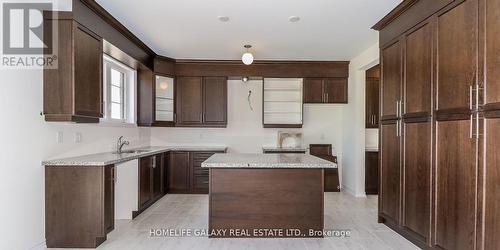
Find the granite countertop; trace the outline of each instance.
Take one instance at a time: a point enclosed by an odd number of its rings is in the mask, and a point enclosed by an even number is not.
[[[113,152],[108,152],[84,155],[73,157],[42,161],[42,165],[49,166],[102,166],[120,163],[132,160],[165,152],[174,151],[226,151],[228,146],[152,146],[154,147],[130,148],[126,148],[122,151],[140,150],[140,152],[117,154]]]
[[[314,156],[303,154],[242,154],[230,153],[228,154],[215,154],[201,164],[202,168],[337,168],[337,164],[332,162],[327,161]]]
[[[366,147],[365,150],[367,152],[378,152],[379,151],[378,147]]]
[[[301,151],[305,152],[308,150],[305,148],[285,148],[279,147],[263,146],[262,148],[264,152],[286,152],[288,151],[293,152],[297,152]]]

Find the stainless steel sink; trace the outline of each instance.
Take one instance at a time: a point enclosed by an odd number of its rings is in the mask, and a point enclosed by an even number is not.
[[[141,149],[137,149],[135,150],[124,150],[120,152],[115,152],[112,154],[137,154],[149,152],[150,150]]]

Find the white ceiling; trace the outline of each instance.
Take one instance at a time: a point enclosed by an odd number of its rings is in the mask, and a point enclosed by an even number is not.
[[[349,60],[375,43],[378,38],[377,33],[369,28],[397,5],[402,0],[255,0],[251,1],[231,0],[96,0],[100,4],[149,46],[158,54],[179,59],[239,59],[244,50],[243,44],[253,44],[252,51],[257,59],[298,60]],[[298,16],[302,19],[295,24],[288,21],[289,16]],[[225,23],[218,21],[217,16],[228,16],[231,20]]]

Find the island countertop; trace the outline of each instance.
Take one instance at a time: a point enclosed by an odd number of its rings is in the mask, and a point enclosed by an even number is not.
[[[303,154],[252,154],[231,153],[227,154],[215,154],[201,164],[201,168],[296,168],[300,169],[321,168],[337,168],[337,164],[332,162],[327,161],[314,156]]]

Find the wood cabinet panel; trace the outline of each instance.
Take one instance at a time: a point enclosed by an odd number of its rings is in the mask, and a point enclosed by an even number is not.
[[[151,179],[152,163],[153,165],[152,158],[150,157],[139,158],[139,210],[140,210],[148,205],[152,199],[153,198],[151,190],[152,181]]]
[[[304,97],[303,99],[304,103],[322,103],[324,102],[323,89],[323,79],[319,78],[305,78],[304,81]]]
[[[184,126],[195,125],[201,125],[203,122],[202,116],[203,112],[203,84],[202,77],[177,77],[176,80],[176,85],[177,89],[176,94],[176,100],[177,118],[176,125]]]
[[[425,23],[425,24],[406,36],[405,59],[405,97],[404,114],[420,114],[424,116],[430,115],[431,107],[432,65],[432,28],[430,23]]]
[[[156,199],[162,196],[163,192],[163,186],[162,188],[163,182],[162,180],[163,176],[163,170],[162,168],[163,160],[160,154],[152,157],[152,159],[154,162],[152,168],[152,199]]]
[[[378,194],[379,178],[379,152],[366,152],[365,155],[365,192],[367,195],[371,195]]]
[[[400,207],[400,138],[397,131],[397,123],[390,124],[381,124],[381,143],[380,141],[381,148],[380,154],[381,160],[380,173],[383,178],[381,178],[379,193],[380,204],[379,202],[380,211],[385,218],[392,220],[395,224],[399,223]]]
[[[324,79],[324,86],[325,98],[326,98],[325,102],[328,103],[347,103],[348,101],[348,80],[344,78],[326,78],[328,79]]]
[[[169,185],[169,192],[174,193],[184,193],[188,192],[189,188],[189,174],[190,160],[188,152],[172,152],[170,156],[170,162],[168,171]]]
[[[46,121],[76,122],[99,123],[99,118],[103,118],[103,90],[102,81],[103,49],[102,38],[97,35],[90,30],[73,20],[73,16],[68,12],[59,12],[56,16],[51,12],[44,13],[44,31],[46,35],[43,41],[47,44],[52,44],[52,38],[49,34],[53,32],[52,27],[57,27],[57,45],[54,52],[58,56],[57,64],[57,68],[45,67],[44,72],[43,111]],[[50,53],[49,48],[43,52]]]
[[[203,88],[203,114],[203,123],[207,125],[216,125],[218,124],[223,125],[227,124],[227,77],[204,77]]]
[[[446,249],[474,249],[475,242],[476,190],[476,178],[477,168],[476,157],[477,153],[475,148],[476,141],[469,138],[469,133],[470,125],[468,120],[463,120],[459,121],[445,121],[437,122],[436,133],[436,202],[435,207],[436,219],[436,237],[435,242],[436,246]]]
[[[77,25],[75,28],[74,37],[74,79],[75,83],[74,88],[74,96],[75,100],[74,105],[75,113],[79,115],[97,117],[103,117],[103,109],[102,105],[103,91],[102,73],[103,65],[102,40],[82,26]]]
[[[365,116],[366,114],[365,121],[365,128],[378,128],[379,124],[379,120],[380,112],[379,114],[380,98],[380,77],[366,77],[366,85]],[[371,71],[366,71],[368,76]]]
[[[477,61],[477,11],[477,1],[473,0],[467,0],[448,10],[439,15],[437,21],[437,88],[436,109],[441,111],[448,110],[468,110],[470,105],[469,98],[469,91],[470,87],[475,85]]]
[[[114,165],[105,166],[105,175],[104,198],[104,226],[107,233],[111,232],[114,228],[114,220],[115,218],[114,213],[115,205],[114,207],[115,199],[115,169]]]
[[[484,96],[484,103],[488,106],[494,106],[490,109],[500,109],[500,41],[500,1],[496,0],[484,0],[483,12],[485,16],[484,18],[485,22],[485,48],[484,57],[486,78],[485,79],[484,86],[486,90]]]
[[[485,135],[486,151],[484,181],[484,218],[485,216],[484,225],[485,230],[484,237],[484,249],[500,249],[500,241],[497,236],[500,234],[500,132],[500,121],[499,117],[494,119],[485,119],[485,129],[484,133]]]
[[[382,48],[381,55],[381,63],[382,73],[381,80],[381,99],[382,97],[381,113],[382,119],[395,119],[397,116],[397,102],[401,100],[401,84],[402,78],[401,59],[401,45],[399,41],[398,41],[385,48]]]
[[[404,135],[404,177],[403,208],[403,225],[424,242],[428,243],[431,223],[430,219],[431,211],[430,201],[431,193],[431,142],[432,137],[431,130],[431,121],[419,123],[409,123],[405,124]]]

